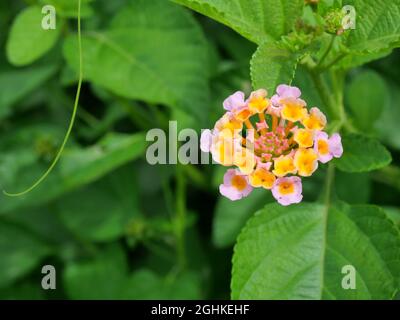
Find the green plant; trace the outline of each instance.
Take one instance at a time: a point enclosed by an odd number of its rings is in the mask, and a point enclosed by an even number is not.
[[[241,0],[81,0],[81,11],[77,11],[79,0],[19,0],[0,3],[0,53],[0,185],[8,191],[21,191],[33,183],[50,167],[52,171],[20,197],[0,196],[0,298],[143,299],[191,299],[214,298],[253,299],[392,299],[398,297],[400,276],[399,143],[400,54],[400,0],[319,0]],[[149,165],[144,158],[147,145],[145,133],[152,128],[168,129],[168,120],[177,120],[179,128],[208,128],[222,115],[222,101],[235,90],[250,91],[265,87],[271,94],[281,82],[299,87],[310,106],[317,106],[328,116],[328,133],[341,132],[344,153],[303,183],[304,202],[286,208],[276,204],[269,194],[259,190],[237,203],[218,196],[218,189],[223,173],[219,165]],[[57,271],[57,291],[43,291],[38,280],[43,264],[53,264]],[[44,31],[40,26],[42,5],[53,4],[57,13],[57,29]],[[352,265],[356,272],[356,290],[342,288],[343,267]],[[355,29],[343,28],[347,14],[341,8],[350,4],[356,11]],[[63,138],[72,111],[77,125],[67,128],[68,145]],[[81,19],[81,63],[77,27],[78,15]],[[61,158],[58,148],[65,145]]]

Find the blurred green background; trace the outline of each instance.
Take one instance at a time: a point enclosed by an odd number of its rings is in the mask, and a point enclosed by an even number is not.
[[[0,299],[195,299],[230,298],[230,288],[232,247],[240,230],[253,212],[272,201],[270,194],[259,190],[235,205],[219,196],[218,189],[225,168],[217,166],[174,165],[152,166],[146,163],[146,132],[153,128],[168,129],[168,120],[177,120],[180,128],[209,128],[222,113],[222,101],[235,90],[251,91],[248,62],[257,47],[224,26],[170,2],[161,0],[84,0],[82,6],[82,20],[85,80],[82,90],[76,126],[60,163],[47,180],[31,193],[20,198],[10,198],[0,194]],[[77,81],[76,0],[5,0],[0,2],[0,186],[8,191],[20,191],[33,183],[48,168],[62,141],[72,110]],[[389,149],[394,160],[391,166],[377,172],[354,174],[337,173],[335,187],[337,197],[350,203],[374,203],[384,207],[398,225],[400,221],[400,174],[399,166],[400,134],[400,50],[395,50],[380,60],[352,70],[347,80],[346,105],[358,120],[354,125],[365,134],[379,138]],[[57,30],[47,31],[37,29],[42,15],[39,9],[45,4],[53,4],[57,10]],[[309,105],[321,105],[306,73],[299,69],[294,83],[301,87]],[[304,198],[309,202],[317,199],[324,175],[323,169],[304,182]],[[41,267],[54,264],[57,272],[57,290],[41,289]],[[376,105],[373,112],[360,112],[363,104]],[[16,26],[12,45],[10,39],[13,22]]]

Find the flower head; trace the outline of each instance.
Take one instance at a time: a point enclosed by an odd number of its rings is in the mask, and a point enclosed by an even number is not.
[[[267,96],[267,91],[263,89],[253,91],[247,100],[243,92],[236,92],[224,101],[224,108],[227,112],[217,122],[213,130],[204,131],[201,138],[201,150],[205,152],[209,151],[215,161],[225,166],[234,166],[238,169],[229,169],[224,177],[224,182],[220,187],[221,194],[232,200],[237,200],[247,196],[253,188],[261,187],[265,189],[271,189],[273,195],[280,204],[287,205],[300,202],[302,198],[302,190],[301,177],[309,177],[318,169],[318,161],[324,163],[335,157],[340,157],[343,152],[340,135],[336,133],[330,137],[323,130],[327,123],[325,115],[316,107],[307,110],[305,101],[301,99],[301,91],[296,87],[285,85],[278,85],[276,94],[269,100]],[[243,128],[248,129],[245,135]]]

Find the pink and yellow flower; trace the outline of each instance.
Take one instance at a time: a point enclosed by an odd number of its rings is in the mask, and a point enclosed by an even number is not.
[[[244,93],[239,91],[227,98],[224,102],[224,108],[227,112],[217,122],[213,130],[206,130],[202,133],[201,142],[201,151],[206,152],[211,152],[213,160],[225,166],[233,166],[238,169],[229,169],[224,177],[224,182],[220,187],[221,194],[232,200],[237,200],[247,196],[253,188],[271,189],[273,195],[280,204],[287,205],[300,202],[302,198],[302,186],[301,177],[309,177],[318,169],[318,161],[324,163],[335,157],[340,157],[343,152],[340,135],[336,133],[329,138],[328,134],[322,131],[327,123],[325,115],[316,107],[307,110],[305,101],[301,99],[301,91],[296,87],[285,85],[279,85],[275,95],[269,100],[267,96],[267,91],[263,89],[252,92],[246,101]],[[243,133],[243,127],[247,127],[247,135]]]
[[[249,195],[253,189],[249,183],[248,176],[243,174],[239,171],[235,169],[228,169],[224,176],[223,183],[219,187],[220,193],[229,199],[233,201],[238,200]]]
[[[334,157],[338,158],[342,156],[343,152],[343,149],[340,135],[336,133],[329,138],[327,133],[321,131],[316,134],[314,148],[315,152],[318,156],[318,160],[322,163],[325,163],[329,161]]]
[[[294,176],[290,177],[285,177],[277,179],[274,184],[272,188],[272,193],[274,197],[281,205],[286,206],[292,204],[301,202],[302,198],[303,198],[302,193],[302,187],[301,178]]]

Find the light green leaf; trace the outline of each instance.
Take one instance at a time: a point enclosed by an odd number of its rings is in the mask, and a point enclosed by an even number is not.
[[[36,6],[32,6],[23,10],[15,19],[11,28],[9,36],[7,41],[6,48],[7,57],[9,62],[14,65],[19,66],[27,65],[33,62],[42,56],[52,48],[58,39],[62,26],[62,21],[57,21],[56,29],[43,30],[42,25],[42,20],[44,16],[41,12],[41,8]]]
[[[375,52],[391,48],[397,46],[400,39],[400,0],[393,0],[389,1],[385,0],[348,0],[343,2],[346,4],[351,5],[355,8],[356,16],[356,25],[355,29],[349,31],[350,34],[347,40],[347,44],[350,49],[361,52]]]
[[[10,112],[10,107],[22,98],[44,83],[46,81],[56,72],[56,68],[52,65],[16,70],[12,70],[0,72],[0,86],[1,90],[0,101],[0,118],[7,116]]]
[[[144,134],[140,133],[131,135],[125,134],[110,133],[96,144],[84,149],[75,147],[66,149],[62,157],[58,166],[46,180],[44,183],[30,193],[17,199],[4,196],[1,196],[0,207],[0,213],[8,212],[16,209],[34,205],[38,205],[54,199],[67,192],[98,179],[122,165],[137,158],[143,154],[147,145]],[[7,190],[22,190],[44,172],[48,165],[46,162],[38,161],[35,148],[34,135],[31,139],[31,147],[23,150],[24,157],[21,158],[21,152],[9,153],[6,151],[0,153],[0,163],[8,170],[0,171],[0,176],[3,186],[7,184]]]
[[[382,168],[388,165],[392,160],[391,154],[378,140],[360,135],[356,134],[349,134],[342,137],[342,142],[344,151],[342,157],[334,160],[335,163],[340,170],[347,172],[363,172],[370,171]]]
[[[389,92],[385,82],[379,74],[373,71],[363,71],[355,76],[348,87],[346,87],[346,97],[347,104],[353,115],[354,123],[360,130],[371,131],[376,121],[380,116],[388,101],[389,97]]]
[[[50,248],[44,243],[26,230],[14,224],[1,221],[0,224],[0,287],[4,287],[9,285],[22,276],[36,267],[41,260],[50,253]]]
[[[258,48],[251,61],[251,74],[253,89],[266,88],[270,93],[274,91],[278,85],[282,83],[286,84],[290,84],[295,76],[295,72],[298,60],[298,55],[292,53],[288,50],[278,43],[274,43],[266,42]]]
[[[133,99],[139,99],[151,103],[158,103],[180,108],[204,119],[208,98],[207,75],[208,54],[204,37],[195,20],[182,8],[163,0],[135,0],[112,20],[110,29],[100,32],[95,31],[86,33],[83,37],[83,58],[85,79],[104,87],[116,94]],[[75,70],[78,68],[77,43],[76,35],[65,40],[64,53],[66,60]]]
[[[217,203],[214,215],[213,227],[213,231],[212,235],[215,246],[220,247],[226,247],[232,245],[235,241],[242,228],[251,215],[259,208],[272,201],[272,197],[268,191],[264,189],[256,189],[246,198],[234,203],[226,198],[224,197],[220,197]]]
[[[73,192],[62,198],[57,203],[58,211],[62,220],[65,224],[74,234],[78,234],[82,238],[91,241],[111,241],[116,240],[124,234],[129,222],[140,214],[138,206],[138,202],[137,195],[138,191],[135,185],[135,177],[136,173],[132,166],[127,166],[114,172],[96,183],[92,184]]]
[[[67,265],[63,275],[63,281],[67,294],[70,299],[116,299],[126,280],[128,269],[127,260],[123,249],[120,245],[114,244],[109,246],[97,255],[94,259],[72,262]]]
[[[366,205],[354,206],[339,204],[328,208],[321,205],[304,203],[299,205],[284,207],[274,204],[268,205],[251,218],[239,237],[233,257],[232,299],[392,299],[398,289],[398,282],[400,275],[400,234],[380,207]],[[355,278],[356,290],[345,290],[342,286],[343,277],[342,268],[348,265],[355,267]]]
[[[290,32],[297,20],[302,14],[302,9],[304,4],[304,0],[232,0],[228,1],[222,0],[171,0],[174,2],[181,4],[220,22],[230,27],[245,37],[254,42],[260,44],[270,37],[277,39],[281,36]]]

